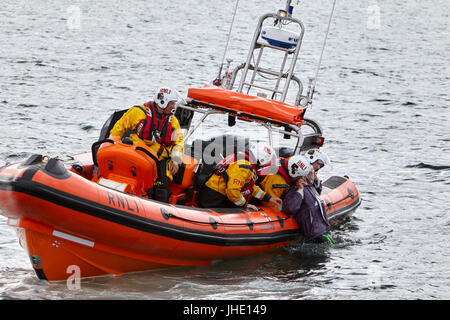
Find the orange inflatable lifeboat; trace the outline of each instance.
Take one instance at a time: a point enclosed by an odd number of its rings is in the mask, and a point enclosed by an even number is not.
[[[21,163],[11,164],[0,169],[0,213],[8,218],[8,224],[16,229],[21,246],[26,250],[37,276],[50,281],[66,280],[76,268],[82,278],[110,274],[117,274],[177,266],[191,266],[206,265],[215,260],[252,255],[286,245],[299,236],[298,226],[295,220],[278,211],[263,207],[253,212],[238,208],[227,209],[223,208],[200,209],[195,207],[192,188],[197,161],[185,154],[180,177],[175,177],[170,184],[172,195],[169,203],[162,203],[148,198],[147,193],[155,181],[157,168],[151,149],[137,145],[128,145],[114,140],[112,144],[100,148],[94,157],[88,153],[73,156],[69,162],[35,155]],[[352,214],[360,202],[357,189],[347,178],[333,177],[324,182],[324,200],[332,224]]]

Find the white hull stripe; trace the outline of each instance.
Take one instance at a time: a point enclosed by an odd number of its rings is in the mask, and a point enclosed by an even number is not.
[[[8,218],[8,225],[11,226],[18,226],[19,224],[19,219],[16,219]],[[1,208],[0,211],[1,213]]]
[[[95,242],[84,239],[71,235],[55,230],[53,232],[53,236],[54,236],[68,240],[74,242],[85,245],[90,247],[94,247]]]

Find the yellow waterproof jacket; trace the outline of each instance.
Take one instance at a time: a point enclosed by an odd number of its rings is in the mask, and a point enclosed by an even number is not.
[[[219,176],[220,175],[213,174],[208,180],[205,185],[210,188],[224,195],[237,206],[241,206],[245,205],[246,201],[245,197],[241,192],[246,184],[251,183],[254,174],[249,161],[244,159],[241,159],[231,164],[230,164],[223,174]],[[254,185],[251,196],[261,200],[269,201],[271,197],[258,186]]]
[[[288,190],[290,186],[283,176],[279,174],[272,174],[265,177],[263,181],[260,183],[262,188],[272,197],[279,198]],[[267,201],[263,201],[263,205],[277,210],[280,210],[276,204]]]
[[[109,135],[121,137],[130,129],[135,130],[140,121],[146,118],[146,115],[144,111],[137,107],[132,107],[124,113],[124,115],[119,119],[111,130]],[[171,160],[178,163],[182,163],[182,158],[184,151],[184,143],[183,136],[178,119],[173,115],[171,115],[172,119],[173,136],[171,140],[175,142],[170,146],[166,147],[159,158],[161,160],[167,158],[171,158]],[[148,146],[157,153],[162,145],[151,140],[143,140],[139,138],[137,134],[133,133],[129,136],[135,144],[138,141],[144,142]],[[140,106],[145,110],[146,106]],[[169,155],[167,151],[169,151]]]

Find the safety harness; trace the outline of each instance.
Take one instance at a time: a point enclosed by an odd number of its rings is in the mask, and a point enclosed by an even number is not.
[[[279,160],[280,165],[278,167],[278,173],[284,178],[287,183],[288,184],[273,184],[272,187],[273,189],[277,189],[277,188],[281,189],[285,189],[284,194],[288,191],[289,187],[290,187],[291,179],[288,173],[288,158],[281,158],[280,156],[280,162]]]
[[[239,153],[244,155],[245,160],[248,160],[252,165],[243,164],[239,164],[239,168],[244,168],[252,171],[252,179],[247,183],[243,185],[240,192],[247,202],[249,200],[253,192],[254,186],[258,177],[256,173],[256,169],[250,160],[249,154],[245,153]],[[233,153],[228,156],[216,165],[212,173],[223,178],[227,185],[229,179],[228,175],[226,171],[230,165],[236,161],[236,155]]]
[[[288,164],[289,158],[280,158],[280,162],[279,160],[280,165],[278,167],[278,173],[285,179],[288,184],[290,184],[291,180],[291,179],[288,173]]]
[[[139,108],[146,114],[146,118],[141,120],[136,127],[135,132],[138,136],[140,138],[144,140],[151,140],[160,144],[161,147],[157,154],[159,159],[165,147],[170,147],[174,141],[172,140],[173,134],[172,119],[172,115],[167,115],[163,114],[161,120],[158,119],[157,114],[156,107],[153,101],[148,102],[150,103],[143,103],[147,110],[145,110],[140,106],[134,106]]]

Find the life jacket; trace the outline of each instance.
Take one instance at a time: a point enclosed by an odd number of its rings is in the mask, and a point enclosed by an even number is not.
[[[146,118],[140,121],[136,127],[135,132],[141,139],[146,140],[150,140],[155,141],[163,146],[168,147],[172,145],[174,141],[172,139],[173,133],[172,120],[172,116],[170,113],[169,115],[163,114],[160,121],[157,116],[157,111],[153,101],[148,102],[150,103],[144,103],[145,108]]]
[[[248,154],[244,152],[244,158],[249,161],[252,165],[240,164],[239,167],[244,168],[251,170],[253,175],[251,180],[247,183],[243,185],[240,192],[247,202],[250,199],[254,189],[254,186],[258,177],[255,166],[252,163]],[[224,177],[225,183],[228,183],[229,176],[226,172],[228,168],[232,163],[236,162],[236,155],[233,153],[225,158],[214,167],[213,174]]]
[[[291,179],[288,173],[288,163],[289,159],[280,157],[280,162],[279,160],[280,165],[278,167],[278,172],[286,181],[289,185],[291,183]]]

